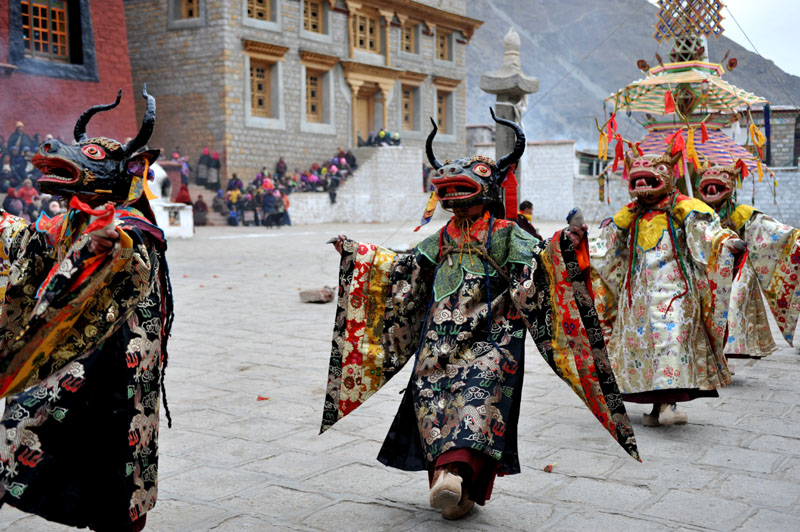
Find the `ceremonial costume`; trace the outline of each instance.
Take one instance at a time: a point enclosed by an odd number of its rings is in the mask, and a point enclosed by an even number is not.
[[[747,168],[742,161],[730,166],[713,165],[702,170],[699,182],[698,191],[701,198],[715,209],[725,226],[735,231],[747,245],[748,253],[740,274],[734,279],[728,312],[728,336],[724,354],[730,358],[759,358],[771,354],[776,348],[769,326],[766,310],[763,303],[762,291],[785,339],[791,346],[800,310],[800,230],[784,224],[748,205],[736,203],[735,188],[743,177],[747,177]]]
[[[0,315],[0,395],[8,397],[0,429],[0,502],[63,524],[101,531],[127,531],[144,529],[146,513],[156,504],[157,489],[159,405],[168,336],[172,318],[172,299],[165,257],[166,243],[150,209],[146,195],[149,164],[156,159],[158,151],[137,152],[148,141],[155,119],[155,100],[143,91],[148,103],[142,130],[125,146],[105,137],[86,139],[85,125],[94,113],[115,107],[119,103],[93,107],[82,115],[75,128],[75,143],[69,146],[53,139],[44,143],[32,162],[44,173],[38,184],[43,191],[69,199],[69,211],[50,219],[44,214],[31,226],[4,213],[2,222],[4,298]],[[109,251],[92,251],[91,233],[115,227],[119,238]]]
[[[571,386],[617,441],[634,457],[638,456],[632,430],[607,359],[591,296],[586,267],[587,255],[585,244],[577,249],[561,230],[550,240],[540,242],[510,221],[504,220],[500,186],[510,166],[518,160],[526,146],[523,133],[513,122],[495,119],[517,131],[516,150],[496,163],[485,157],[464,158],[443,165],[433,156],[432,143],[436,127],[428,138],[428,158],[437,173],[433,183],[444,207],[462,213],[478,205],[476,217],[456,215],[442,230],[420,242],[409,254],[397,254],[380,246],[343,239],[339,295],[322,429],[326,430],[373,395],[411,359],[414,369],[398,412],[378,458],[383,464],[405,470],[428,470],[432,484],[431,505],[451,519],[464,515],[475,501],[481,505],[489,498],[495,475],[520,473],[516,439],[524,368],[524,332],[529,330],[550,367]]]
[[[717,396],[716,389],[729,383],[731,379],[723,353],[726,329],[727,304],[735,271],[734,247],[735,233],[722,228],[714,211],[701,201],[681,195],[674,188],[673,170],[681,155],[645,155],[625,158],[630,193],[634,200],[602,225],[601,234],[589,244],[596,306],[606,339],[610,360],[625,401],[656,404],[652,414],[645,416],[645,424],[657,425],[664,405],[705,396]]]

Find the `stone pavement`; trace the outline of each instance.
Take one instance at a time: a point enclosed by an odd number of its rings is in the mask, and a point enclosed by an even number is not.
[[[213,227],[199,228],[195,240],[170,242],[169,258],[176,301],[176,318],[166,382],[174,428],[161,427],[159,503],[148,515],[146,530],[156,532],[228,532],[282,530],[496,530],[613,531],[720,530],[767,531],[800,530],[800,397],[800,354],[780,341],[780,351],[760,362],[736,361],[734,383],[716,399],[698,400],[688,405],[689,425],[648,430],[640,424],[645,405],[628,405],[644,463],[637,463],[621,450],[567,386],[551,373],[530,342],[519,434],[523,474],[498,479],[491,502],[461,522],[446,522],[427,506],[426,474],[390,470],[375,460],[410,373],[407,368],[367,403],[323,435],[318,437],[335,305],[301,305],[297,291],[337,283],[337,254],[323,242],[340,231],[354,238],[404,248],[421,236],[411,232],[417,217],[398,228],[397,224],[295,227],[279,229]],[[7,507],[0,510],[0,530],[54,532],[69,530]],[[551,232],[559,224],[543,223],[541,232]],[[552,473],[543,472],[544,465],[556,463]]]

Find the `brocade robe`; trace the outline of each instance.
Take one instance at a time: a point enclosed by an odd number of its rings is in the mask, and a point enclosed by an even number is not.
[[[499,473],[518,473],[517,428],[525,360],[524,349],[526,322],[541,354],[556,373],[567,382],[626,451],[638,459],[633,433],[608,362],[589,288],[571,243],[564,234],[541,243],[510,221],[489,219],[487,215],[462,234],[452,223],[423,241],[410,254],[397,254],[379,246],[351,241],[344,242],[341,261],[339,293],[322,432],[359,406],[413,359],[413,371],[399,410],[378,458],[383,464],[406,470],[427,470],[443,452],[464,448],[482,452],[498,463]],[[480,255],[486,249],[491,261]]]
[[[666,199],[654,207],[644,209],[634,202],[621,209],[613,218],[603,223],[600,236],[592,240],[589,246],[596,308],[604,331],[610,360],[624,399],[640,402],[657,402],[658,397],[667,397],[666,403],[705,395],[729,383],[731,378],[723,352],[726,332],[727,310],[735,264],[729,241],[736,236],[732,231],[722,228],[719,219],[712,209],[700,200],[678,195]],[[639,399],[629,395],[655,392]]]
[[[781,223],[747,205],[736,205],[729,220],[739,237],[747,243],[748,254],[740,275],[735,278],[730,303],[728,319],[729,332],[725,352],[729,356],[763,357],[772,353],[776,348],[769,326],[766,310],[763,303],[762,291],[785,339],[791,346],[800,311],[800,230]]]
[[[161,378],[172,313],[172,301],[164,253],[166,246],[162,232],[133,207],[115,211],[121,238],[111,250],[97,255],[89,249],[89,238],[78,221],[62,233],[63,214],[49,221],[44,215],[34,226],[2,212],[4,302],[0,311],[0,397],[8,397],[0,426],[0,505],[7,504],[50,520],[73,526],[125,531],[156,504],[159,410]],[[62,234],[79,234],[71,245],[65,245]]]

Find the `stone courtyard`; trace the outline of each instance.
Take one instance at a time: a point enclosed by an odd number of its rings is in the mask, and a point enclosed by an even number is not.
[[[300,304],[297,291],[336,284],[338,255],[323,242],[338,233],[404,250],[426,233],[412,233],[418,216],[412,220],[399,224],[297,226],[280,229],[215,227],[199,228],[193,240],[170,242],[169,258],[177,310],[165,383],[174,426],[168,430],[162,409],[159,497],[157,506],[148,515],[146,530],[156,532],[225,532],[287,530],[474,530],[633,531],[702,530],[783,531],[800,530],[800,398],[800,354],[775,335],[781,349],[764,361],[736,361],[734,382],[715,399],[698,400],[688,405],[689,425],[648,430],[640,424],[645,405],[628,405],[644,463],[636,463],[611,439],[574,394],[548,369],[529,340],[520,429],[521,475],[499,478],[491,501],[460,522],[447,522],[427,506],[427,475],[390,470],[375,460],[410,374],[408,367],[367,403],[323,435],[318,436],[335,305]],[[0,529],[18,532],[56,532],[70,530],[6,507],[0,510]],[[541,232],[550,235],[559,223],[538,223]],[[547,464],[556,464],[550,474],[542,470]]]

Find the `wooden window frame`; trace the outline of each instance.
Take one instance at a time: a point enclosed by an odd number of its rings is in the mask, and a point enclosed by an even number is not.
[[[452,92],[446,91],[441,89],[437,89],[436,94],[436,107],[437,125],[442,132],[449,135],[451,132],[449,125],[450,114],[448,109]]]
[[[401,84],[401,129],[404,131],[416,131],[415,124],[415,99],[416,93],[419,87],[405,84]]]
[[[453,61],[452,32],[445,30],[443,30],[437,27],[436,32],[436,41],[435,58],[439,61]],[[442,50],[444,50],[444,57],[442,57]]]
[[[189,20],[199,18],[200,14],[200,6],[198,0],[180,0],[180,19],[185,20]]]
[[[272,71],[274,64],[266,60],[254,57],[250,57],[249,69],[250,87],[250,100],[251,104],[250,111],[251,116],[257,118],[273,118],[272,108],[271,93]],[[254,76],[259,67],[263,67],[265,73],[263,81],[263,88],[260,92],[264,99],[263,105],[258,105],[256,100],[259,96],[259,91],[255,86],[259,80]]]
[[[418,29],[419,23],[407,21],[401,25],[401,51],[410,54],[419,54],[418,39]]]
[[[306,112],[305,121],[311,123],[323,123],[324,87],[324,77],[327,72],[308,68],[306,68],[305,76],[306,92]],[[311,78],[316,79],[316,87],[311,84]],[[316,105],[316,111],[312,110],[314,105]],[[316,96],[312,93],[316,88]]]
[[[20,5],[24,55],[28,57],[70,63],[69,2],[65,0],[21,0]],[[62,4],[56,8],[55,3]],[[53,28],[54,23],[58,28]],[[54,48],[60,51],[54,52]]]
[[[325,0],[303,0],[303,28],[306,32],[322,35],[326,35],[327,34],[325,11]],[[316,6],[317,12],[316,17],[312,16],[312,5]],[[315,22],[318,26],[318,30],[310,29]]]
[[[246,10],[247,18],[260,22],[274,22],[273,17],[273,7],[272,2],[275,0],[263,0],[264,4],[260,9],[255,5],[257,0],[246,0]],[[266,18],[261,19],[256,16],[252,16],[257,9],[260,11],[263,10]]]
[[[353,48],[356,50],[381,55],[381,18],[379,13],[368,13],[357,11],[352,16],[352,22]],[[362,20],[364,21],[364,31],[360,32],[359,27]],[[365,47],[359,46],[359,40],[363,38]],[[373,49],[369,48],[370,40],[373,40]],[[370,38],[370,30],[372,30],[372,38]]]

